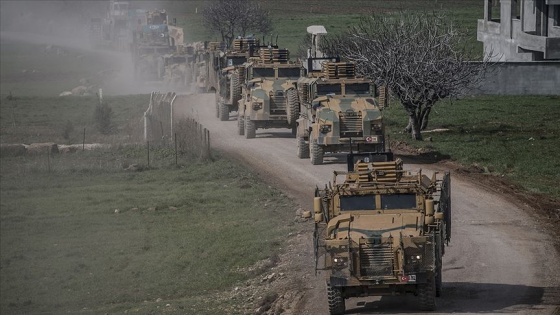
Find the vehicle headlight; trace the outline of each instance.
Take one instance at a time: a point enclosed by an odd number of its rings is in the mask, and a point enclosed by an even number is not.
[[[371,130],[374,131],[380,131],[382,130],[382,126],[383,125],[379,124],[372,123],[371,126]]]
[[[325,134],[330,132],[331,130],[331,125],[321,125],[319,129],[321,133],[324,133]]]
[[[252,107],[254,110],[258,110],[262,108],[262,103],[258,102],[254,102],[252,103]]]
[[[348,257],[342,257],[338,256],[333,258],[333,266],[339,268],[343,268],[348,266]]]
[[[422,255],[418,254],[414,255],[410,255],[409,258],[409,262],[414,264],[417,263],[421,263],[422,261]]]

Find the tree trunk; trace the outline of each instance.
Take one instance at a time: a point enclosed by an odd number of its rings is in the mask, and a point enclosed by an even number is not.
[[[422,140],[422,137],[420,127],[420,123],[417,115],[416,114],[413,114],[409,115],[409,126],[407,126],[407,129],[410,125],[411,129],[411,134],[413,139],[418,140]]]
[[[427,127],[429,119],[429,115],[431,110],[431,106],[427,106],[422,112],[420,119],[420,128],[421,130],[425,130]]]

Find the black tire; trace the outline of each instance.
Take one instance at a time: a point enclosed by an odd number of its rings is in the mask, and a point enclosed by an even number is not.
[[[436,245],[435,249],[436,253],[435,252],[436,264],[435,287],[435,293],[436,297],[440,297],[441,296],[442,288],[442,257],[443,245],[443,241],[441,238],[441,234],[436,234]]]
[[[417,290],[419,301],[419,306],[420,310],[425,311],[434,311],[436,308],[436,293],[435,295],[436,288],[435,281],[434,277],[430,277],[427,282],[422,284],[418,284]]]
[[[297,157],[301,159],[308,158],[309,158],[309,144],[304,141],[306,140],[302,137],[297,137]]]
[[[342,295],[342,288],[332,287],[329,285],[327,285],[327,293],[328,297],[329,311],[330,315],[340,315],[345,313],[345,300],[343,296]]]
[[[324,154],[323,149],[317,142],[317,140],[310,137],[309,144],[310,152],[309,152],[312,166],[313,165],[318,165],[323,164],[323,158]]]
[[[230,88],[232,99],[232,104],[237,104],[239,100],[241,100],[242,93],[240,81],[238,72],[234,72],[231,76]]]
[[[215,104],[216,117],[219,118],[220,118],[220,98],[216,93],[216,99],[215,103],[216,105]]]
[[[295,125],[296,121],[299,117],[300,109],[300,103],[299,103],[297,90],[293,89],[291,89],[287,91],[287,96],[286,98],[287,102],[286,106],[287,114],[287,120],[288,124],[293,125]]]
[[[244,122],[245,131],[244,129],[245,137],[247,139],[252,139],[256,137],[256,128],[255,123],[248,118],[246,118]]]
[[[244,120],[243,116],[239,115],[238,115],[237,119],[238,133],[240,135],[244,135],[245,132],[244,127],[245,129]]]
[[[440,263],[436,270],[437,273],[435,277],[435,296],[437,297],[441,297],[442,287],[442,268],[441,263]]]
[[[220,121],[228,121],[229,119],[229,108],[224,102],[220,102],[219,105],[219,117]]]

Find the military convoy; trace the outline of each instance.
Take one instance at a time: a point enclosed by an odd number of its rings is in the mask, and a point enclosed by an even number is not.
[[[390,295],[412,293],[418,296],[419,309],[427,311],[435,310],[436,296],[440,296],[442,288],[442,258],[445,252],[445,245],[450,241],[451,229],[450,174],[434,174],[431,178],[419,172],[413,173],[403,170],[403,162],[399,159],[393,160],[392,154],[363,153],[350,155],[347,172],[334,172],[333,182],[322,190],[316,189],[314,201],[314,213],[315,223],[314,244],[317,269],[325,271],[330,315],[343,314],[345,310],[345,299],[352,297]],[[336,180],[343,175],[344,181],[340,183]]]
[[[137,75],[145,80],[158,79],[174,87],[193,87],[197,92],[216,92],[216,116],[222,121],[228,121],[230,112],[237,111],[237,132],[248,139],[255,138],[257,128],[288,128],[296,138],[298,158],[309,158],[313,165],[322,164],[325,152],[348,152],[348,171],[335,171],[333,181],[323,189],[316,189],[314,200],[314,237],[315,269],[325,271],[329,312],[333,315],[345,313],[345,299],[352,297],[403,294],[412,293],[418,296],[419,309],[429,311],[434,310],[442,289],[442,258],[451,233],[450,174],[435,174],[431,178],[419,172],[404,171],[402,160],[393,158],[386,142],[382,111],[387,105],[387,89],[376,87],[371,80],[357,76],[354,63],[341,61],[337,56],[326,56],[320,50],[320,38],[327,32],[323,26],[308,26],[312,44],[305,61],[291,62],[288,51],[275,45],[261,46],[258,39],[251,37],[235,39],[229,49],[219,42],[207,42],[184,46],[182,30],[167,24],[167,13],[163,10],[145,11],[144,19],[138,19],[131,49]],[[124,2],[111,1],[113,8],[124,8]]]

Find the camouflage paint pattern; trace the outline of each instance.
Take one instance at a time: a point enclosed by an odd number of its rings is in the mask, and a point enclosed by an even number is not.
[[[257,62],[247,66],[250,72],[252,67],[274,69],[274,76],[264,77],[249,76],[253,79],[248,81],[246,88],[243,94],[244,95],[242,111],[243,116],[257,123],[259,128],[277,127],[292,128],[287,122],[286,101],[286,92],[290,89],[295,89],[298,77],[278,77],[278,69],[293,69],[298,70],[301,76],[303,67],[298,63],[276,64],[261,64]]]
[[[333,184],[318,192],[321,199],[321,209],[315,209],[316,214],[322,214],[317,224],[324,226],[323,233],[317,235],[324,251],[322,257],[325,274],[330,285],[359,288],[354,291],[347,289],[347,293],[358,292],[366,287],[374,295],[389,294],[397,289],[393,285],[400,286],[403,292],[414,292],[416,284],[423,283],[436,272],[436,255],[443,255],[442,247],[436,247],[436,243],[442,244],[445,238],[444,217],[447,212],[439,202],[431,211],[427,200],[438,200],[442,187],[441,178],[429,178],[419,172],[415,174],[402,171],[402,160],[388,162],[366,163],[359,161],[353,172],[336,172]],[[394,198],[409,197],[408,203],[383,201],[383,198],[389,197]],[[337,184],[336,178],[341,175],[346,175],[343,183]],[[448,182],[448,174],[442,180]],[[414,257],[421,257],[413,261]]]
[[[326,96],[316,96],[306,102],[302,108],[301,116],[298,120],[298,137],[304,137],[307,141],[311,138],[316,140],[319,145],[323,146],[325,151],[335,152],[340,151],[348,151],[350,142],[366,146],[368,151],[384,151],[385,133],[382,113],[374,96],[374,87],[371,81],[361,78],[331,79],[321,77],[317,78],[303,78],[299,80],[298,85],[307,86],[309,90],[314,90],[319,85],[326,83],[336,86],[340,86],[340,90],[344,91],[344,87],[351,84],[370,84],[370,89],[368,93],[353,94],[339,93]],[[313,93],[309,91],[310,97],[313,97]]]

